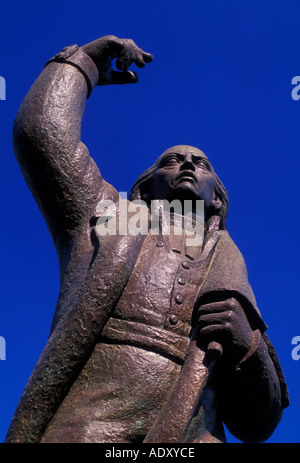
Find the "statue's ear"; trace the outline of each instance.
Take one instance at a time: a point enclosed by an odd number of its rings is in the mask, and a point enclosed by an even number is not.
[[[215,193],[214,192],[214,197],[212,201],[211,206],[215,211],[219,211],[221,208],[223,204],[221,200],[217,194]]]

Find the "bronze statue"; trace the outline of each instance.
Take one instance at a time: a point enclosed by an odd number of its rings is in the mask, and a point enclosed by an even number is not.
[[[49,339],[26,386],[7,434],[6,442],[95,442],[110,443],[157,442],[226,442],[222,422],[239,439],[246,442],[265,441],[275,429],[288,402],[287,388],[277,356],[265,332],[266,326],[259,312],[249,283],[243,258],[226,230],[228,203],[227,192],[204,153],[198,149],[187,145],[170,147],[136,182],[126,203],[129,221],[132,216],[130,206],[138,200],[151,219],[151,201],[191,201],[193,220],[197,221],[195,205],[199,199],[204,202],[204,238],[200,246],[187,245],[185,233],[177,234],[173,214],[169,236],[162,233],[118,233],[99,236],[96,225],[102,222],[98,206],[108,200],[116,205],[116,219],[120,228],[121,218],[119,193],[104,180],[80,137],[81,123],[86,99],[97,85],[137,83],[137,74],[128,70],[132,62],[141,68],[152,61],[152,55],[143,51],[131,40],[107,36],[81,47],[69,46],[49,61],[25,98],[16,118],[14,129],[14,149],[24,175],[49,227],[58,254],[61,287]],[[117,71],[111,67],[115,58]]]

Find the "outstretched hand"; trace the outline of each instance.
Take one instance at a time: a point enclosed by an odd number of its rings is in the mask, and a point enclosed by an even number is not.
[[[134,63],[137,67],[142,68],[153,60],[153,55],[144,51],[136,45],[134,41],[130,39],[121,39],[111,35],[100,38],[81,47],[82,50],[92,58],[99,72],[99,80],[98,85],[122,84],[131,83],[135,83],[138,81],[138,77],[136,73],[132,71],[129,71],[129,67]],[[116,70],[113,69],[112,62],[116,58]]]

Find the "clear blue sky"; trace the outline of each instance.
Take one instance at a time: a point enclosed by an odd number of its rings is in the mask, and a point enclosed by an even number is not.
[[[300,101],[291,99],[292,78],[300,74],[300,3],[296,0],[223,0],[171,0],[95,2],[82,2],[65,0],[46,2],[16,0],[1,5],[1,30],[0,75],[6,79],[6,101],[0,101],[1,184],[1,279],[2,291],[0,333],[6,340],[6,361],[0,361],[0,442],[3,441],[17,403],[29,376],[46,342],[59,288],[58,269],[55,251],[42,217],[25,183],[13,154],[11,139],[12,125],[20,103],[46,61],[63,47],[75,43],[81,45],[106,34],[133,39],[144,49],[154,54],[154,62],[139,72],[140,80],[137,85],[96,89],[87,104],[82,131],[82,137],[106,179],[121,191],[129,191],[134,180],[167,148],[176,144],[189,144],[201,148],[208,156],[229,192],[230,204],[228,223],[229,232],[245,257],[251,284],[264,319],[269,327],[268,334],[276,349],[288,383],[291,404],[269,442],[300,442],[299,418],[300,363],[291,358],[292,338],[300,335],[299,270],[299,245],[297,233],[299,222],[299,195]],[[229,442],[236,441],[229,435]]]

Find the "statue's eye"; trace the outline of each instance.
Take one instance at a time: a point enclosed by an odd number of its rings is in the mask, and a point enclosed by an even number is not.
[[[163,161],[163,165],[166,166],[174,165],[180,162],[176,156],[171,156],[169,157],[168,157]]]
[[[206,162],[206,161],[202,159],[199,159],[195,161],[194,164],[198,167],[208,170],[210,170],[210,168],[208,162]]]

